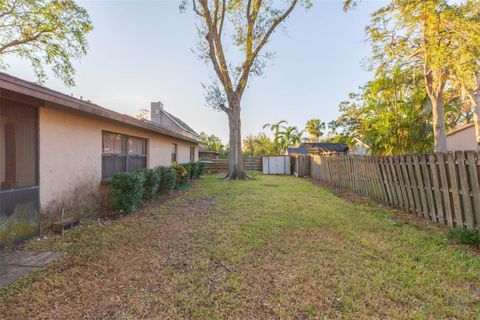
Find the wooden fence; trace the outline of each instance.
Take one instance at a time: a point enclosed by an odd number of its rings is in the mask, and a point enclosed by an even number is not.
[[[311,176],[334,186],[351,189],[356,194],[368,197],[401,210],[408,211],[415,214],[452,227],[465,227],[469,229],[480,229],[480,188],[479,184],[480,162],[480,153],[471,151],[433,154],[384,157],[358,156],[353,155],[347,156],[332,157],[312,156],[311,163]]]
[[[207,164],[205,168],[206,172],[215,173],[224,172],[228,172],[229,166],[229,159],[215,159],[205,163]],[[262,171],[262,158],[244,158],[244,169],[247,171]]]

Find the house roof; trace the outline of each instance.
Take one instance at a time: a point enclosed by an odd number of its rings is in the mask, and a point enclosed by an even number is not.
[[[347,145],[343,143],[302,143],[299,148],[318,148],[320,151],[325,152],[345,152],[349,150],[348,145]]]
[[[474,126],[474,124],[472,123],[469,123],[465,124],[457,126],[451,130],[447,133],[447,136],[454,134],[458,132],[469,128]]]
[[[197,136],[198,136],[198,132],[197,134],[188,124],[187,125],[184,121],[168,112],[164,110],[162,110],[163,112],[175,122],[183,129]]]
[[[291,147],[287,148],[287,153],[290,154],[309,154],[309,152],[308,148],[296,147]]]
[[[105,108],[85,100],[79,99],[73,97],[28,81],[21,79],[5,73],[0,73],[0,89],[6,90],[38,99],[44,101],[46,105],[58,106],[62,108],[111,121],[157,133],[193,143],[199,143],[196,132],[178,118],[174,117],[179,125],[191,134],[187,135],[181,134],[165,128],[154,122],[146,120],[139,120],[134,117]]]

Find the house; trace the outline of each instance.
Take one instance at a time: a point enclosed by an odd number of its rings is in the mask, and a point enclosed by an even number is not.
[[[162,103],[154,101],[151,105],[151,121],[142,120],[107,109],[87,101],[66,95],[0,72],[0,246],[27,238],[39,232],[40,228],[51,226],[62,217],[78,217],[90,215],[108,200],[108,181],[115,172],[135,170],[198,160],[198,134],[183,121],[164,110]]]
[[[454,129],[447,133],[446,140],[447,138],[447,151],[470,150],[477,150],[477,145],[475,133],[475,127],[473,123],[469,123],[471,124],[466,124],[455,127]]]
[[[299,147],[295,148],[287,148],[287,153],[290,155],[306,154],[321,155],[334,155],[347,154],[349,150],[348,146],[343,143],[301,143]]]
[[[219,159],[220,155],[220,153],[219,152],[206,150],[205,148],[200,145],[199,148],[199,160],[202,161],[208,161],[216,159]]]

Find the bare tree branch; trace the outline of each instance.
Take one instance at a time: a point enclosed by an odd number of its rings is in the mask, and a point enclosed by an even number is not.
[[[268,41],[271,35],[274,31],[289,15],[293,10],[297,4],[299,0],[292,0],[290,5],[281,16],[274,20],[272,24],[259,43],[254,51],[252,47],[253,52],[249,55],[249,48],[246,49],[247,53],[247,59],[244,64],[242,74],[236,88],[236,93],[241,96],[245,89],[247,83],[251,68],[253,63],[264,46]],[[262,2],[262,0],[258,0],[258,5],[256,10],[259,10]],[[247,47],[248,45],[248,38],[247,40]],[[253,14],[251,19],[253,20]]]

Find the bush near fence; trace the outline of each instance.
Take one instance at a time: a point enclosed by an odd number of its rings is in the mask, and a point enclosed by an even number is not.
[[[311,173],[312,177],[337,187],[348,188],[358,195],[366,196],[395,208],[413,213],[439,223],[454,227],[465,227],[469,229],[478,229],[480,225],[480,194],[479,177],[480,153],[472,151],[383,157],[362,156],[354,155],[333,157],[311,156]]]

